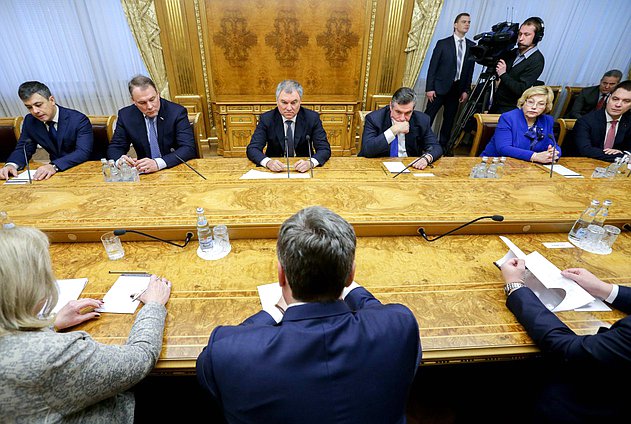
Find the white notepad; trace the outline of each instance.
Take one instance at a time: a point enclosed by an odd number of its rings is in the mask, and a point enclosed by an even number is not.
[[[55,307],[52,312],[56,313],[71,300],[77,300],[87,283],[88,279],[86,278],[79,278],[77,279],[64,279],[56,281],[58,290],[58,301]]]
[[[149,276],[142,275],[138,276],[134,275],[121,275],[115,282],[105,295],[103,299],[104,303],[102,307],[96,310],[97,312],[112,313],[120,313],[133,314],[137,308],[140,302],[139,300],[131,301],[134,296],[146,290],[150,280]]]

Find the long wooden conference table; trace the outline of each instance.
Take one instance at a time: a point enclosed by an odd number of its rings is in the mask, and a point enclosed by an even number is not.
[[[358,235],[356,280],[383,302],[405,303],[419,319],[424,364],[528,358],[540,353],[506,306],[500,272],[493,263],[508,251],[497,235],[506,235],[526,253],[538,251],[559,268],[584,266],[606,281],[622,284],[631,282],[631,236],[623,230],[610,255],[597,255],[575,248],[548,249],[541,243],[566,241],[570,227],[592,198],[614,200],[608,222],[620,227],[631,222],[631,178],[590,179],[593,169],[604,163],[583,158],[564,158],[559,162],[585,178],[565,178],[538,165],[509,159],[502,179],[469,179],[469,171],[480,159],[456,157],[438,160],[432,168],[394,177],[384,169],[381,159],[334,158],[314,171],[314,179],[243,180],[239,178],[255,166],[245,159],[199,159],[188,162],[208,179],[204,180],[184,165],[145,176],[138,183],[104,183],[98,162],[90,162],[31,185],[0,185],[1,204],[16,224],[39,227],[52,238],[51,252],[57,278],[89,278],[83,297],[102,297],[118,277],[108,271],[143,270],[170,278],[174,286],[168,309],[163,350],[155,372],[194,372],[195,359],[217,325],[236,324],[261,309],[256,286],[277,281],[275,238],[281,222],[301,208],[312,205],[328,206],[353,224]],[[126,253],[123,259],[109,262],[99,240],[101,233],[118,228],[131,229],[174,240],[183,240],[186,232],[195,230],[195,207],[203,206],[211,225],[226,224],[231,234],[232,252],[219,261],[204,261],[196,256],[196,241],[183,249],[128,233],[122,237]],[[133,323],[133,315],[102,314],[101,318],[78,327],[103,343],[123,344]],[[617,312],[560,312],[559,317],[579,334],[594,334],[600,326],[611,324],[625,315]],[[420,226],[430,234],[440,234],[482,215],[504,215],[504,222],[483,220],[430,244],[416,234]]]

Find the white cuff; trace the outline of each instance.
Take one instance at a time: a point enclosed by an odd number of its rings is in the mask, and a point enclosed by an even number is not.
[[[397,138],[395,134],[389,129],[384,132],[384,135],[388,144],[389,144]]]
[[[278,308],[274,306],[274,307],[263,309],[266,312],[274,319],[276,323],[278,323],[282,320],[283,316],[283,314]]]
[[[265,157],[260,163],[260,164],[262,167],[266,167],[267,163],[271,160],[269,157]]]
[[[161,170],[166,168],[167,166],[166,162],[161,158],[156,158],[152,160],[155,160],[158,166],[158,170]]]
[[[609,295],[604,301],[610,304],[614,301],[618,294],[619,290],[619,286],[615,284],[613,284],[613,287],[610,294]]]
[[[312,163],[314,168],[318,166],[319,164],[319,162],[317,161],[318,160],[312,157],[311,160]]]
[[[341,295],[342,299],[346,299],[345,298],[350,292],[356,288],[361,287],[357,282],[353,281],[349,286],[344,288]]]

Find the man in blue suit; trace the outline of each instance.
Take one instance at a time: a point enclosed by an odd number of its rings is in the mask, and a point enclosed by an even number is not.
[[[443,107],[443,121],[439,141],[444,151],[449,141],[454,121],[459,105],[467,100],[470,90],[475,62],[471,59],[470,48],[476,44],[465,37],[470,27],[471,20],[469,13],[459,13],[454,22],[454,31],[453,35],[438,41],[432,53],[429,66],[426,85],[426,96],[428,100],[425,112],[430,118],[430,125],[432,125],[439,110]]]
[[[553,374],[544,386],[535,408],[533,422],[542,423],[573,423],[628,422],[628,393],[624,390],[603,390],[603,380],[613,378],[626,384],[631,376],[631,317],[627,316],[614,323],[610,328],[601,328],[595,335],[577,335],[554,314],[547,309],[530,288],[524,286],[525,261],[515,258],[502,265],[503,278],[506,283],[507,305],[539,348],[554,359]],[[563,271],[562,275],[574,281],[593,296],[606,302],[625,313],[631,313],[631,288],[603,282],[583,268],[571,268]],[[526,412],[520,404],[520,415]]]
[[[310,160],[298,160],[294,166],[297,171],[305,172],[316,166],[322,165],[331,157],[331,149],[324,130],[318,113],[301,107],[303,88],[298,82],[291,80],[285,80],[278,84],[276,91],[277,108],[262,114],[256,129],[246,150],[247,157],[257,165],[265,167],[274,172],[286,171],[286,164],[273,157],[307,157],[311,156]]]
[[[7,179],[18,174],[18,170],[26,166],[26,160],[31,158],[35,152],[38,144],[50,154],[50,163],[39,167],[33,176],[34,180],[44,180],[49,178],[57,172],[63,171],[89,160],[93,146],[93,137],[92,126],[89,120],[83,113],[57,105],[55,99],[46,85],[37,81],[29,81],[20,85],[18,95],[30,113],[24,120],[20,137],[13,153],[8,157],[5,165],[0,171],[0,179]]]
[[[415,110],[416,100],[416,95],[412,89],[407,87],[401,87],[395,92],[389,105],[383,108],[368,114],[365,119],[361,149],[357,156],[366,157],[420,157],[422,158],[413,164],[414,168],[423,169],[442,155],[443,151],[431,128],[430,119],[426,114]]]
[[[136,76],[128,83],[129,91],[134,104],[121,109],[118,114],[115,131],[107,151],[108,158],[116,160],[119,164],[122,159],[142,173],[151,173],[180,164],[180,158],[184,161],[190,160],[196,156],[196,148],[192,129],[188,117],[186,109],[182,106],[161,98],[154,83],[150,78],[143,76]],[[127,156],[131,144],[133,145],[137,158]]]
[[[222,407],[228,423],[337,423],[404,423],[408,393],[421,357],[418,325],[412,311],[400,304],[383,305],[368,291],[354,282],[356,236],[352,226],[338,215],[322,207],[309,207],[298,212],[282,224],[277,241],[278,275],[282,296],[275,308],[257,313],[238,326],[217,327],[212,333],[208,345],[197,358],[197,376],[200,383]]]

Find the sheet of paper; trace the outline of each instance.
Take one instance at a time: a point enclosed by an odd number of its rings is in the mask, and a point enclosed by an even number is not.
[[[132,298],[139,293],[143,292],[147,288],[150,278],[149,276],[121,275],[115,282],[105,295],[103,299],[104,304],[102,308],[97,309],[98,312],[113,313],[122,313],[133,314],[137,308],[140,302],[139,300],[132,301]]]
[[[583,176],[578,173],[567,168],[561,165],[555,164],[553,167],[553,172],[557,173],[567,178],[584,178]],[[551,166],[552,165],[543,165],[543,167],[549,170]]]
[[[29,172],[32,180],[36,171],[37,170],[32,170],[30,171],[26,170],[18,174],[18,176],[8,180],[3,184],[29,184],[29,176],[28,178]]]
[[[413,175],[416,177],[435,177],[435,174],[431,173],[414,173]]]
[[[288,179],[288,175],[286,171],[282,172],[276,172],[260,171],[255,169],[251,169],[239,178],[242,179],[248,180],[257,179]],[[295,172],[290,172],[289,177],[291,179],[306,179],[310,178],[310,173],[300,173],[293,171]]]
[[[410,173],[409,169],[404,170],[406,166],[403,162],[383,162],[383,165],[386,167],[389,172],[394,173],[398,173],[402,171],[404,172],[402,173]]]
[[[88,279],[86,278],[80,278],[76,279],[67,279],[57,280],[58,296],[58,301],[55,307],[52,312],[56,313],[71,300],[77,300],[85,287],[87,283]]]
[[[517,247],[511,240],[504,236],[500,236],[500,238],[508,247],[514,254],[517,258],[526,260],[526,254]]]
[[[262,309],[267,310],[273,309],[278,302],[282,293],[281,287],[278,282],[257,286],[258,293],[261,301]]]
[[[571,248],[575,248],[575,247],[572,243],[568,242],[545,242],[541,243],[547,248],[550,249]]]

